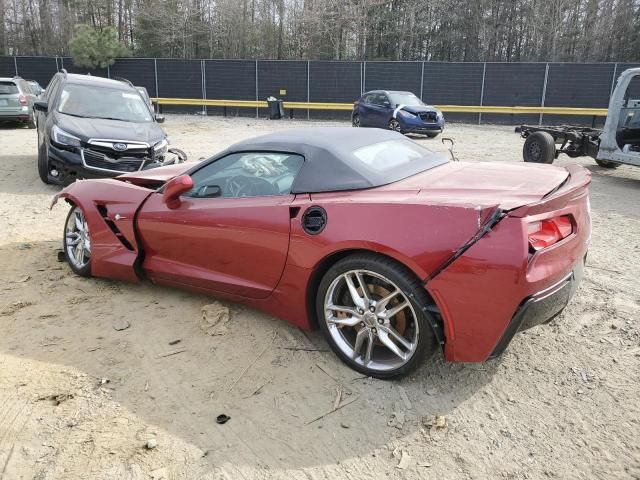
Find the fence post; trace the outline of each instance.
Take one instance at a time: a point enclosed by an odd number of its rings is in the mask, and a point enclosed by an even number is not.
[[[548,77],[549,67],[549,63],[546,63],[545,72],[544,82],[543,87],[541,102],[541,107],[543,107],[544,108],[546,100],[546,94]],[[539,116],[539,125],[542,125],[543,121],[543,116],[545,115],[541,112]]]
[[[259,94],[258,85],[259,87],[258,78],[258,60],[256,60],[255,63],[255,100],[258,101],[258,92]],[[256,119],[260,118],[259,117],[259,108],[260,107],[256,106]]]
[[[207,96],[206,91],[206,79],[205,60],[201,58],[201,78],[202,92],[202,96],[203,100],[206,100]],[[207,115],[207,106],[203,104],[202,109],[202,113],[203,115]]]
[[[18,76],[17,58],[16,56],[12,57],[14,58],[14,63],[15,75]]]
[[[310,61],[307,61],[307,103],[311,102],[310,101]],[[307,109],[307,120],[311,119],[310,118],[310,111],[311,110]]]
[[[108,63],[107,68],[107,78],[110,78],[110,66]]]
[[[484,62],[483,65],[482,83],[481,85],[480,104],[481,108],[483,106],[484,98],[485,81],[486,71],[486,62]],[[480,125],[482,120],[482,112],[479,112],[478,117],[478,125]]]
[[[157,65],[157,60],[158,59],[154,58],[154,71],[155,87],[155,91],[156,97],[159,97],[158,84]]]
[[[422,61],[421,64],[421,74],[420,93],[420,99],[423,100],[424,79],[424,61]]]
[[[610,97],[612,96],[614,88],[615,88],[617,77],[617,73],[618,63],[615,63],[614,66],[614,70],[613,75],[610,92]]]
[[[62,69],[66,68],[64,66],[64,57],[60,57],[61,63],[61,69]]]
[[[366,61],[362,61],[361,78],[361,95],[364,94],[366,87]]]

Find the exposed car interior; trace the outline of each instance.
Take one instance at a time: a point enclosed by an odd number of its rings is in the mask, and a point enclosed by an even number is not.
[[[195,198],[213,198],[217,197],[230,198],[261,196],[286,195],[290,193],[293,182],[304,160],[302,156],[294,154],[267,152],[248,152],[231,154],[205,166],[191,175],[194,183],[194,188],[185,195]]]

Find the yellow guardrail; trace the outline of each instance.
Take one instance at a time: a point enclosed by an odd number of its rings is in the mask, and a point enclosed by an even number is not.
[[[507,114],[540,114],[563,115],[606,116],[608,110],[604,108],[582,108],[560,107],[502,106],[472,106],[450,105],[435,105],[435,107],[444,112],[461,113],[484,113]],[[243,100],[223,100],[201,99],[171,98],[153,98],[152,101],[160,105],[181,105],[248,108],[267,108],[267,101]],[[354,104],[350,103],[293,102],[284,100],[283,107],[287,109],[316,110],[352,110]]]

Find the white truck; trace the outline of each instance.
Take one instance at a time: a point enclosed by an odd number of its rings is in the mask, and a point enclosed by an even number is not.
[[[558,126],[539,126],[523,125],[515,129],[524,139],[523,156],[525,162],[545,163],[550,164],[562,153],[571,157],[590,156],[603,168],[616,168],[621,164],[640,166],[640,67],[624,71],[620,76],[609,102],[608,113],[603,130],[599,129],[568,125]]]

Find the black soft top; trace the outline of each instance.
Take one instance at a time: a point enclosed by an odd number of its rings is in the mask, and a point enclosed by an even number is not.
[[[445,163],[448,159],[421,146],[397,132],[374,128],[368,129],[361,128],[339,127],[327,128],[314,128],[293,129],[265,135],[242,141],[231,146],[219,156],[223,156],[230,153],[246,151],[271,151],[300,154],[304,157],[305,161],[292,187],[292,193],[314,193],[372,188],[392,183]],[[369,166],[354,154],[360,148],[386,141],[409,142],[412,148],[416,148],[425,155],[418,162],[412,162],[383,172]]]

